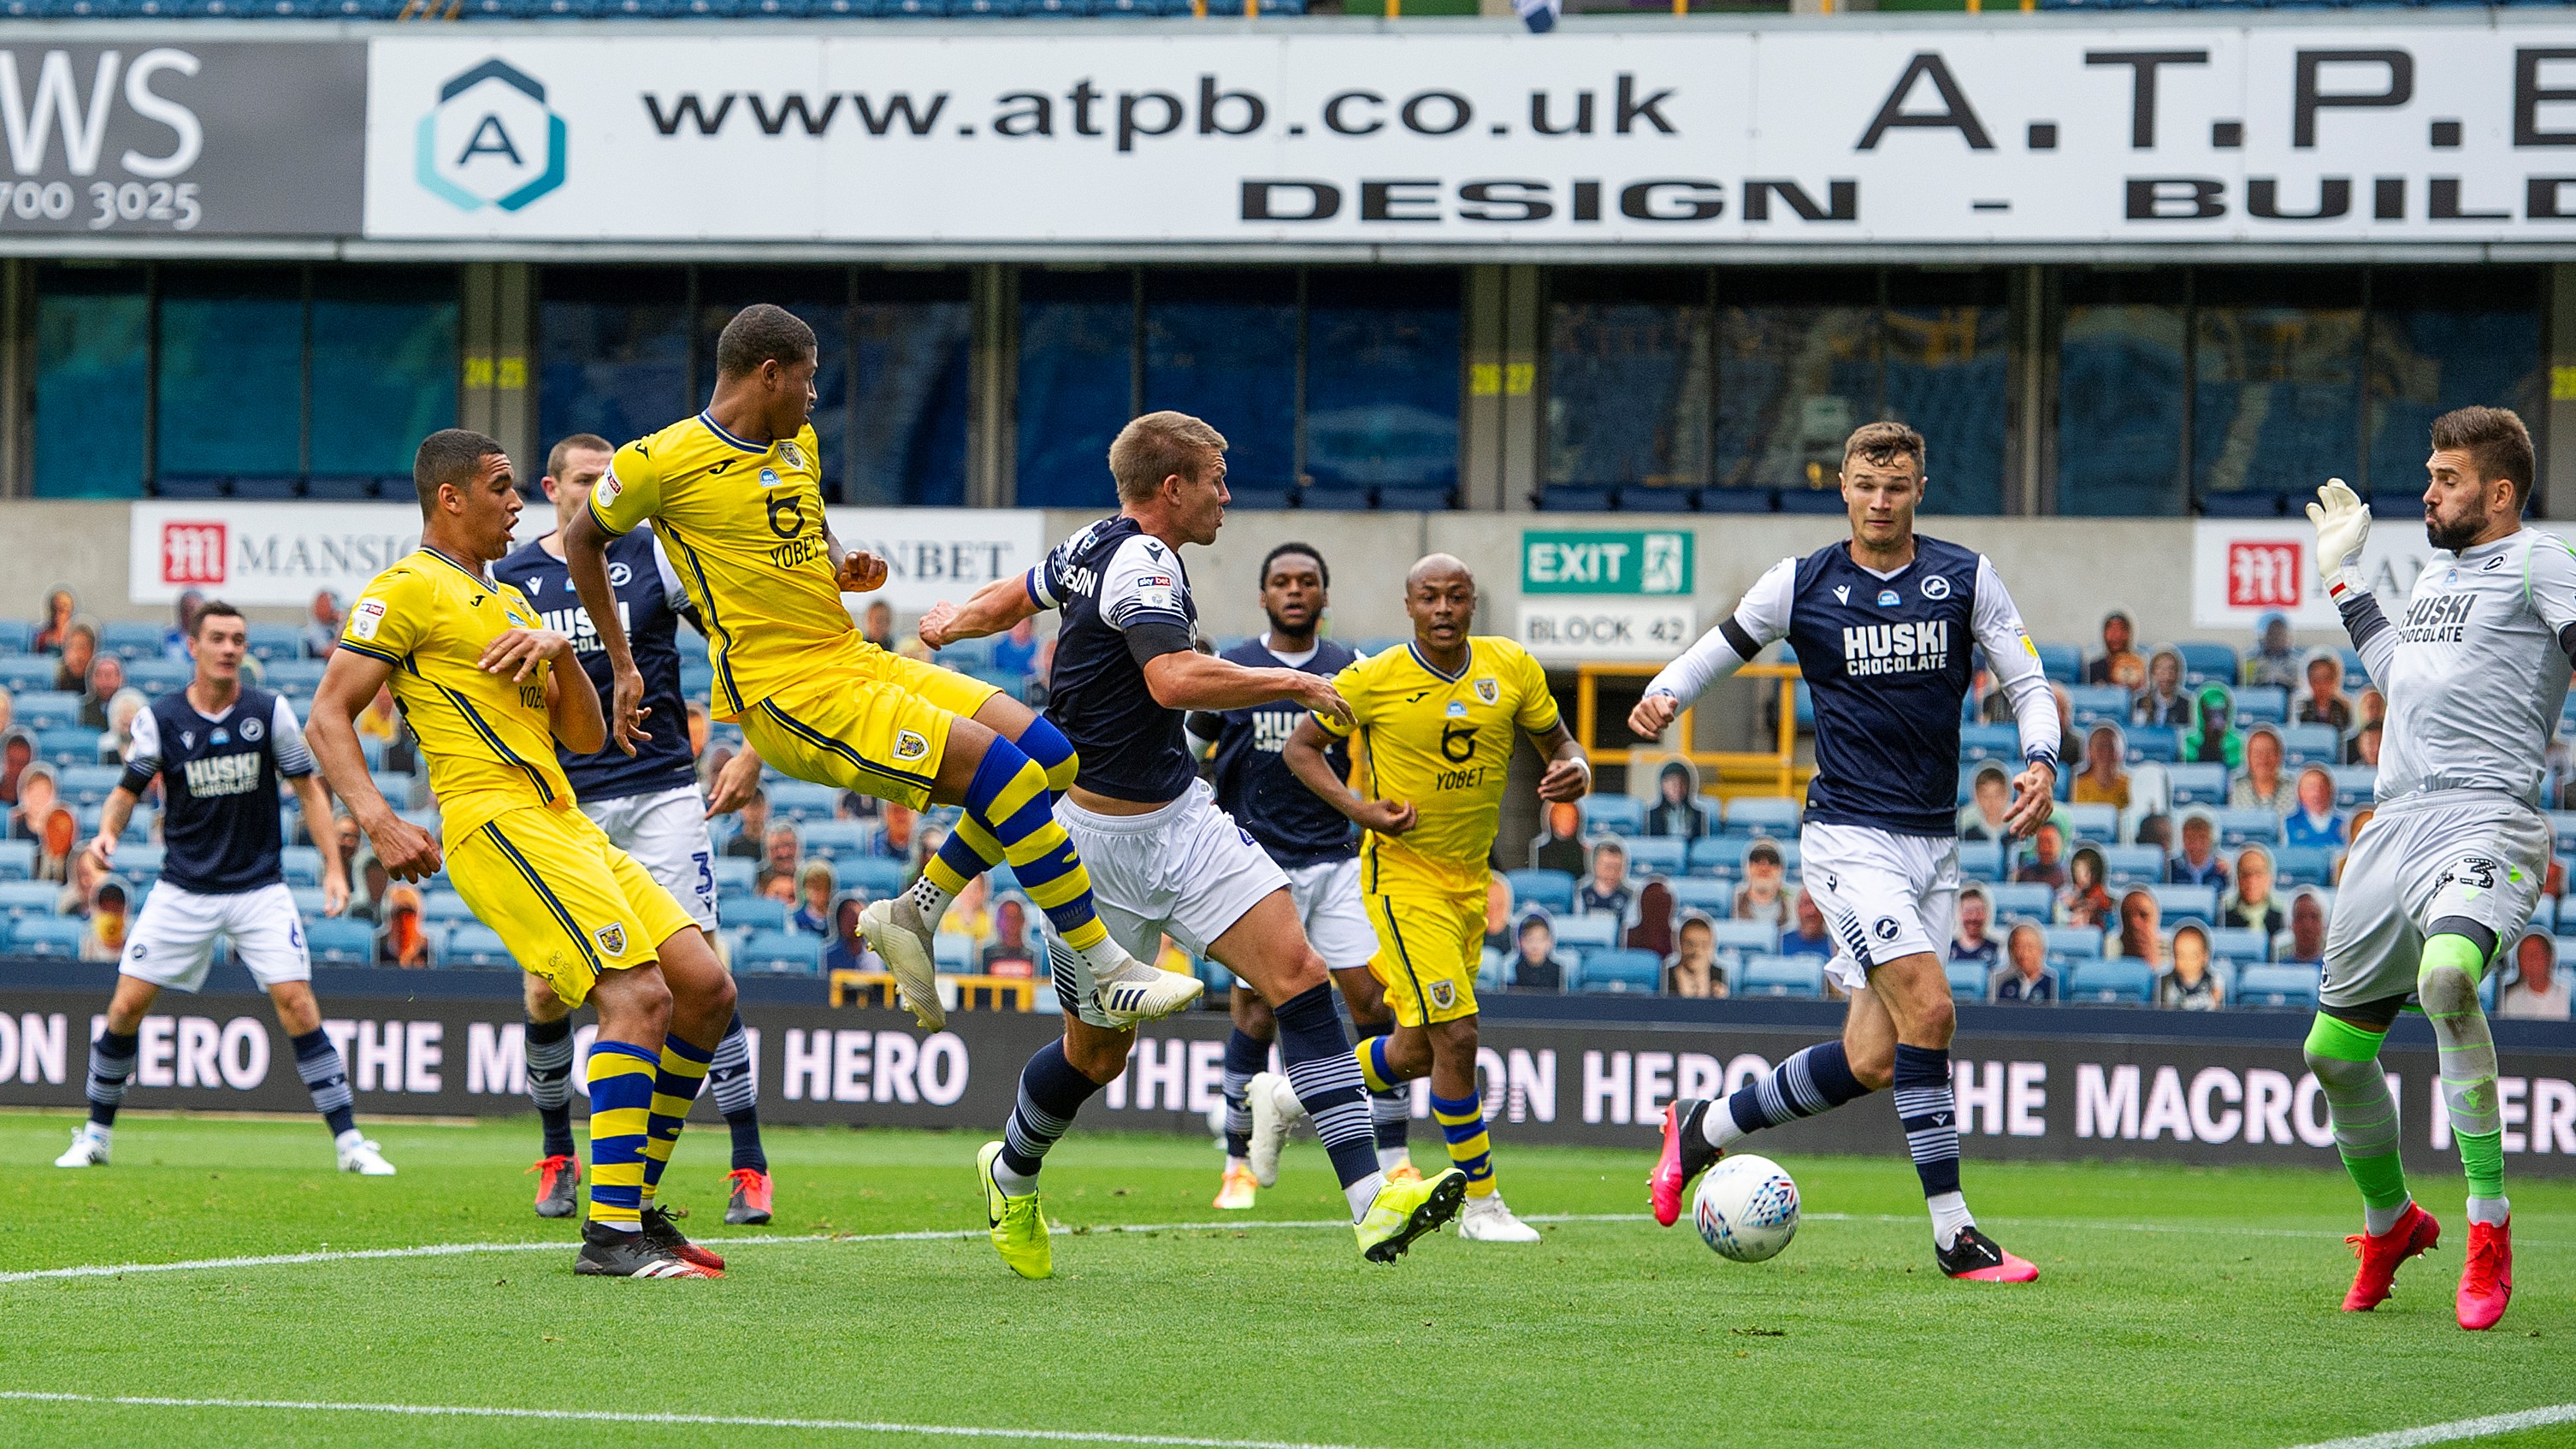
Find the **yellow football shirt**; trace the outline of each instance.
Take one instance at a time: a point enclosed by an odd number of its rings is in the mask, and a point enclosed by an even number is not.
[[[1476,636],[1464,671],[1453,678],[1433,669],[1413,644],[1347,665],[1333,683],[1354,713],[1368,797],[1414,804],[1419,815],[1412,830],[1391,839],[1368,831],[1362,842],[1362,889],[1369,894],[1484,894],[1516,730],[1546,732],[1560,721],[1541,666],[1510,638]],[[1327,732],[1343,733],[1318,715]]]
[[[706,628],[715,675],[712,716],[724,721],[835,664],[857,664],[864,644],[844,605],[826,538],[816,433],[809,425],[793,439],[762,445],[741,441],[702,413],[621,447],[588,503],[597,523],[616,535],[651,521]]]
[[[460,839],[502,812],[530,805],[567,807],[575,798],[557,761],[545,696],[546,665],[523,681],[487,672],[477,662],[491,641],[510,628],[541,627],[536,611],[516,588],[478,573],[436,551],[424,547],[373,578],[349,612],[340,645],[395,666],[390,687],[426,758],[447,839]]]

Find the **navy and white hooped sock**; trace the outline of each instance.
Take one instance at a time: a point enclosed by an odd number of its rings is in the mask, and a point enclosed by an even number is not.
[[[571,1157],[576,1151],[570,1124],[570,1074],[574,1057],[573,1027],[569,1016],[552,1022],[527,1022],[523,1036],[527,1089],[541,1117],[542,1155],[549,1157]]]
[[[1331,1160],[1357,1220],[1384,1180],[1375,1155],[1375,1139],[1364,1080],[1334,1008],[1331,986],[1321,984],[1273,1008],[1286,1074]]]
[[[1937,1246],[1945,1250],[1951,1246],[1959,1229],[1972,1224],[1960,1190],[1960,1153],[1949,1051],[1941,1048],[1916,1047],[1901,1043],[1895,1046],[1893,1085],[1895,1106],[1933,1218]]]
[[[1059,1039],[1042,1046],[1024,1066],[1015,1107],[1006,1126],[1003,1149],[992,1166],[996,1183],[1007,1196],[1022,1196],[1034,1190],[1045,1155],[1070,1126],[1082,1104],[1101,1087],[1068,1062]]]
[[[1252,1037],[1237,1027],[1231,1031],[1226,1041],[1222,1064],[1221,1093],[1225,1108],[1225,1137],[1228,1160],[1240,1162],[1248,1157],[1251,1122],[1247,1088],[1251,1077],[1266,1069],[1271,1044]]]
[[[759,1128],[757,1076],[752,1067],[744,1024],[737,1012],[716,1048],[707,1080],[708,1089],[731,1132],[733,1170],[768,1171]]]
[[[325,1030],[318,1027],[311,1032],[290,1038],[297,1060],[298,1073],[310,1093],[316,1110],[323,1116],[335,1137],[355,1131],[353,1094],[343,1061]]]
[[[135,1069],[138,1049],[138,1033],[116,1033],[103,1027],[92,1043],[85,1094],[89,1107],[89,1120],[102,1136],[111,1129]]]
[[[1823,1113],[1870,1092],[1852,1073],[1844,1047],[1839,1040],[1817,1043],[1792,1055],[1764,1077],[1751,1081],[1702,1116],[1701,1131],[1710,1145],[1723,1149],[1751,1132]]]

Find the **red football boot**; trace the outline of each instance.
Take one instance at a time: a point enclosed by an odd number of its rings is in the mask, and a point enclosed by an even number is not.
[[[1681,1214],[1683,1196],[1691,1180],[1721,1159],[1724,1150],[1709,1145],[1700,1125],[1716,1099],[1679,1098],[1666,1106],[1661,1154],[1649,1178],[1651,1209],[1658,1224],[1671,1227]]]
[[[580,1180],[580,1166],[577,1158],[566,1155],[553,1155],[541,1159],[527,1171],[540,1176],[535,1198],[535,1211],[539,1217],[560,1219],[574,1216],[578,1210],[576,1188]]]
[[[2440,1223],[2413,1202],[2387,1233],[2349,1235],[2346,1239],[2361,1262],[2342,1307],[2345,1312],[2369,1312],[2390,1296],[2394,1273],[2404,1260],[2428,1251],[2439,1243]]]
[[[772,1221],[773,1191],[771,1177],[765,1172],[746,1167],[729,1171],[727,1178],[731,1185],[724,1221],[729,1225],[764,1224]]]
[[[2509,1219],[2504,1225],[2472,1221],[2469,1225],[2469,1245],[2456,1300],[2457,1321],[2464,1330],[2483,1330],[2491,1327],[2503,1316],[2512,1292],[2512,1254]]]

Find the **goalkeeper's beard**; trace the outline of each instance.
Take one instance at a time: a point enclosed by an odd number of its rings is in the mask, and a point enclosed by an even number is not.
[[[2484,519],[2478,517],[2447,523],[2437,515],[2427,513],[2426,528],[2429,544],[2436,550],[2458,553],[2473,545],[2484,526]]]

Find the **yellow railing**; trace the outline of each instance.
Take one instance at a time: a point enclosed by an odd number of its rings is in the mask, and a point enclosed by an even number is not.
[[[1577,671],[1576,737],[1596,765],[1627,765],[1636,750],[1659,755],[1680,754],[1717,778],[1703,781],[1704,793],[1726,794],[1729,781],[1737,785],[1736,792],[1795,797],[1806,773],[1796,763],[1795,688],[1800,676],[1797,666],[1780,663],[1755,663],[1738,668],[1733,677],[1779,680],[1777,747],[1775,751],[1703,751],[1688,747],[1693,737],[1693,709],[1685,707],[1676,720],[1676,737],[1684,743],[1679,752],[1635,744],[1623,718],[1612,722],[1619,744],[1597,744],[1599,681],[1604,678],[1652,677],[1662,666],[1646,662],[1581,664]]]
[[[943,974],[937,979],[955,987],[957,1010],[1034,1010],[1035,981],[1031,978]],[[893,977],[885,972],[842,969],[829,973],[830,1003],[835,1009],[851,1003],[892,1008],[899,1004]]]

